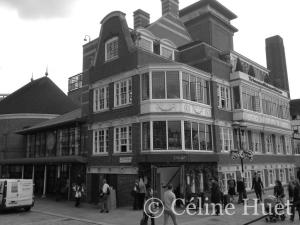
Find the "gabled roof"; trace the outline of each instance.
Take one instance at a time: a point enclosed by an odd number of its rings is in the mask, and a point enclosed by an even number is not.
[[[9,95],[0,102],[0,114],[18,114],[22,113],[43,114],[63,114],[71,111],[79,107],[70,99],[70,98],[47,77],[43,77],[36,80],[30,82],[16,91]]]
[[[35,131],[39,130],[43,130],[54,127],[63,126],[63,125],[73,123],[77,121],[81,121],[82,119],[82,112],[81,108],[79,108],[77,109],[72,111],[57,117],[53,119],[48,120],[33,126],[20,131],[17,133],[26,133]]]

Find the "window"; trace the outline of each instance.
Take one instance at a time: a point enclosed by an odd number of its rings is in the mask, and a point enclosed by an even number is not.
[[[282,136],[276,136],[275,141],[276,139],[276,146],[277,154],[283,154],[284,141],[284,137]]]
[[[230,88],[226,86],[218,84],[217,88],[218,96],[218,106],[220,109],[231,110],[231,99]]]
[[[243,86],[242,89],[242,94],[243,108],[248,110],[260,112],[260,100],[258,91],[254,90],[247,86]]]
[[[143,122],[142,125],[142,150],[150,150],[150,122]]]
[[[285,138],[285,145],[286,153],[287,155],[291,155],[292,153],[292,149],[291,138],[287,136],[283,137]],[[297,149],[296,147],[295,149]]]
[[[102,111],[100,110],[108,109],[109,107],[109,87],[107,86],[105,87],[103,87],[94,89],[94,108],[93,106],[94,112]]]
[[[117,58],[118,58],[118,37],[114,37],[112,38],[107,41],[106,40],[105,47],[105,61],[113,60]]]
[[[233,89],[234,105],[235,110],[236,109],[240,109],[241,108],[240,95],[240,90],[239,86],[234,86]]]
[[[286,169],[283,168],[279,169],[279,179],[284,185],[286,182],[286,175],[285,170]]]
[[[132,130],[131,126],[124,126],[120,127],[114,128],[114,132],[115,148],[114,147],[115,153],[127,153],[132,151]]]
[[[93,133],[93,154],[102,154],[107,153],[109,137],[108,133],[108,129],[100,129],[98,130],[94,130]]]
[[[115,93],[115,102],[114,100],[115,107],[125,105],[132,103],[132,80],[131,78],[129,79],[123,80],[115,83],[114,85]]]
[[[181,121],[169,121],[167,122],[168,128],[168,150],[173,150],[182,149],[181,138]]]
[[[261,137],[260,133],[254,132],[252,133],[252,137],[253,151],[256,153],[262,153]]]
[[[69,78],[69,82],[68,89],[70,91],[78,89],[82,87],[83,74],[82,73],[77,75],[76,75]]]
[[[153,41],[147,38],[143,37],[141,37],[138,43],[139,47],[140,47],[148,51],[153,52]]]
[[[246,190],[251,190],[252,184],[251,171],[245,171],[245,186]]]
[[[294,178],[295,174],[294,172],[294,168],[288,168],[288,172],[289,180],[293,180],[291,179]]]
[[[142,100],[148,100],[149,98],[149,73],[144,73],[146,74],[142,74]]]
[[[232,129],[227,127],[220,127],[220,140],[221,150],[226,152],[231,150],[234,149],[233,142],[233,136]]]
[[[182,81],[183,99],[185,99],[206,104],[210,104],[209,97],[209,82],[201,78],[185,73],[183,73],[182,76]]]
[[[269,180],[269,186],[271,186],[275,185],[276,176],[275,171],[274,169],[270,169],[268,170],[268,174],[269,178],[268,176]]]
[[[153,149],[156,150],[165,150],[167,149],[166,140],[166,121],[154,121],[153,124]]]
[[[266,134],[265,135],[265,143],[266,153],[272,153],[273,151],[273,146],[272,135]]]
[[[179,71],[165,71],[167,72],[161,71],[155,71],[153,72],[152,73],[152,98],[155,99],[164,99],[166,98],[171,99],[180,98],[179,76]]]
[[[167,58],[171,60],[174,60],[174,50],[172,49],[161,45],[161,49],[160,52],[162,56]]]

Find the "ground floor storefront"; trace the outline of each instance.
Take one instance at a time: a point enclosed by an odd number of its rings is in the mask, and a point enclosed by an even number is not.
[[[1,171],[0,178],[21,179],[33,179],[34,183],[34,192],[35,196],[42,197],[57,197],[60,199],[73,199],[72,184],[79,182],[86,185],[86,165],[81,163],[37,163],[29,164],[7,164],[1,165]]]

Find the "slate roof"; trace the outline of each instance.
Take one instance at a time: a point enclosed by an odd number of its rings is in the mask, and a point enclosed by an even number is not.
[[[46,76],[41,78],[34,80],[9,95],[0,102],[0,114],[16,114],[23,113],[46,114],[57,114],[61,115],[76,109],[78,106],[55,84]]]
[[[77,109],[72,111],[57,117],[56,118],[45,121],[31,127],[18,132],[19,133],[26,133],[39,130],[43,130],[48,128],[55,127],[82,120],[82,112],[81,108],[79,108]]]

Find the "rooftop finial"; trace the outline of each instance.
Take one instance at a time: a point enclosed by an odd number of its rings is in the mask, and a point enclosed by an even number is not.
[[[48,65],[46,68],[45,76],[47,77],[48,75]]]
[[[33,72],[32,74],[31,78],[31,82],[34,80],[33,76]]]

